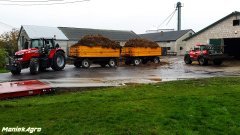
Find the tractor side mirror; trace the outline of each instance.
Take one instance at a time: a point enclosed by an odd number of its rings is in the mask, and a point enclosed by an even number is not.
[[[56,47],[56,48],[60,48],[59,44],[57,42]]]

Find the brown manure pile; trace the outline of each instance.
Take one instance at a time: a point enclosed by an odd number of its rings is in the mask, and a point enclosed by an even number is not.
[[[73,45],[74,46],[90,46],[88,47],[100,46],[104,48],[112,48],[114,49],[122,47],[120,45],[120,44],[105,37],[101,35],[88,35],[84,36],[81,40],[79,40],[77,44]]]
[[[125,47],[143,47],[147,48],[148,47],[152,48],[156,48],[160,46],[156,43],[152,41],[145,39],[131,39],[127,41],[125,45]]]

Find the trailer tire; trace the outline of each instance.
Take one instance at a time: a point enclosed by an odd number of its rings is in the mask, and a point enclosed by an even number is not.
[[[91,63],[88,59],[84,59],[82,62],[82,67],[85,68],[89,68],[91,64]]]
[[[62,51],[59,51],[55,53],[54,58],[53,56],[52,64],[51,68],[56,71],[60,71],[60,70],[64,69],[64,68],[66,64],[66,60],[65,55]]]
[[[109,67],[116,67],[117,65],[117,60],[115,59],[110,59],[108,63]]]
[[[37,74],[40,70],[39,59],[35,58],[32,58],[30,61],[29,68],[30,66],[30,73],[33,75]]]
[[[135,58],[133,61],[134,66],[138,66],[141,62],[142,61],[138,58]]]
[[[159,57],[154,57],[153,60],[154,63],[156,64],[160,63],[160,61]]]

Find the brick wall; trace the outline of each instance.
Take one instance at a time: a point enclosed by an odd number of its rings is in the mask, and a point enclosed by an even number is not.
[[[230,17],[223,21],[208,29],[194,37],[186,41],[186,48],[188,51],[191,47],[192,48],[198,43],[206,44],[209,43],[209,39],[214,39],[231,38],[240,38],[240,26],[233,26],[233,20],[238,19],[240,19],[240,16],[235,16]]]

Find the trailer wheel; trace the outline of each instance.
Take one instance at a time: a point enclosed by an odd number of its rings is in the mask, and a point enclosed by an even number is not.
[[[134,66],[138,66],[140,64],[141,60],[139,58],[135,58],[133,61]]]
[[[223,61],[220,59],[214,59],[213,62],[214,65],[221,65]]]
[[[185,64],[192,64],[192,59],[191,61],[190,55],[186,55],[185,54],[184,59]]]
[[[30,66],[30,73],[33,74],[33,75],[38,73],[39,71],[39,60],[36,58],[32,58],[30,61],[29,68]]]
[[[200,65],[203,66],[208,65],[208,60],[205,58],[201,56],[198,60]]]
[[[19,75],[21,72],[21,68],[19,63],[16,63],[17,65],[15,70],[11,70],[12,75]]]
[[[154,57],[153,62],[156,64],[160,63],[160,61],[159,57]]]
[[[110,59],[108,63],[109,67],[116,67],[117,65],[117,61],[114,59]]]
[[[63,52],[59,51],[57,52],[56,52],[53,58],[52,64],[51,68],[56,71],[60,71],[60,70],[64,69],[66,62],[65,54]]]
[[[91,64],[89,60],[88,59],[84,59],[82,62],[82,67],[85,68],[89,68]]]

